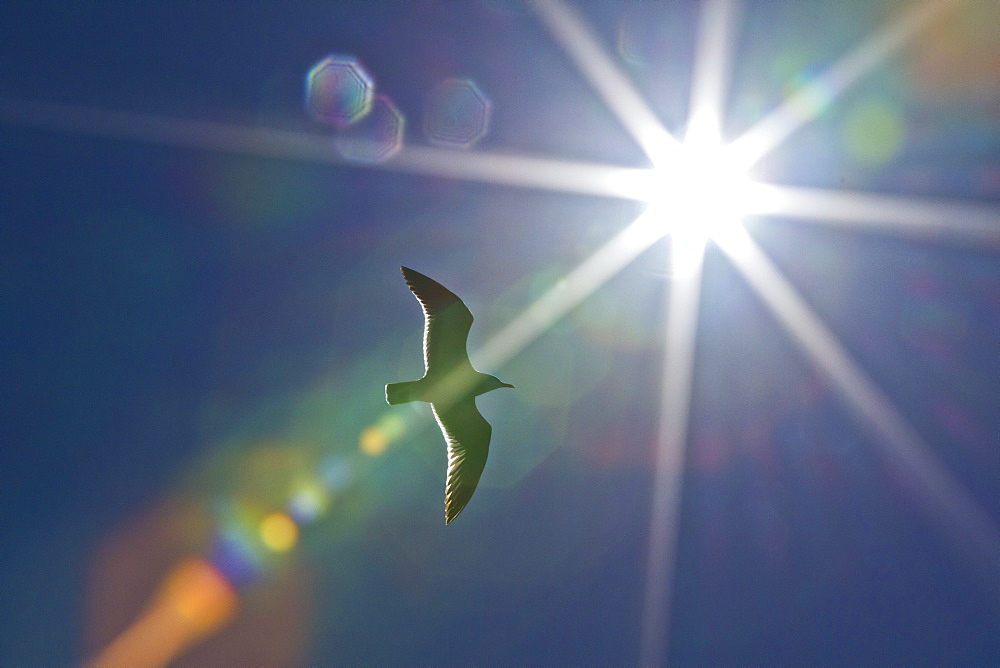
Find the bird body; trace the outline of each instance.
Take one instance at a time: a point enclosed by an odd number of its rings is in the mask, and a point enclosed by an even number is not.
[[[415,401],[428,402],[448,445],[448,466],[445,501],[445,520],[448,525],[466,506],[477,486],[487,459],[492,428],[475,406],[475,396],[503,387],[513,387],[491,375],[478,372],[473,367],[467,354],[467,339],[473,320],[472,314],[457,296],[435,281],[409,268],[401,267],[403,277],[423,309],[425,322],[423,342],[425,373],[420,380],[387,384],[385,390],[387,403],[394,405]]]

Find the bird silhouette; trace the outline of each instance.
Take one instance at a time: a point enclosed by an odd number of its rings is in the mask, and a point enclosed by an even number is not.
[[[466,305],[453,293],[429,277],[406,267],[400,267],[404,279],[423,309],[425,321],[423,343],[425,374],[420,380],[387,384],[385,388],[386,400],[391,406],[418,400],[428,402],[447,443],[448,463],[445,497],[445,523],[450,524],[469,502],[478,484],[487,459],[492,428],[478,410],[474,400],[476,396],[502,387],[514,388],[491,375],[478,372],[473,367],[467,354],[467,341],[473,317]]]

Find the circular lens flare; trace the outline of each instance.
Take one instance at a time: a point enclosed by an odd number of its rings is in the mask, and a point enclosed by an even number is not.
[[[273,512],[264,517],[259,528],[259,535],[264,545],[274,552],[286,552],[294,546],[298,539],[298,526],[287,514],[280,512]]]

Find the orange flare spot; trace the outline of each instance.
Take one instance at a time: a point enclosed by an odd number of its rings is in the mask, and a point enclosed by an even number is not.
[[[156,596],[142,615],[87,665],[98,666],[133,666],[138,668],[166,665],[202,637],[217,630],[231,620],[237,608],[237,594],[227,580],[208,562],[201,558],[188,558],[180,563],[168,574]]]
[[[369,456],[378,456],[382,454],[387,450],[389,443],[389,438],[383,430],[375,426],[369,426],[362,431],[359,438],[359,442],[362,452]]]

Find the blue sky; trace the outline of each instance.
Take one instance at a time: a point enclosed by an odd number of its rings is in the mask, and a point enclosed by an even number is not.
[[[973,1],[934,19],[841,92],[828,69],[916,6],[909,3],[746,3],[733,17],[721,124],[723,140],[735,140],[803,89],[789,117],[804,121],[751,168],[751,178],[830,197],[745,219],[752,239],[891,410],[871,408],[808,352],[719,243],[704,247],[691,358],[664,360],[669,313],[684,279],[668,238],[649,243],[524,344],[490,356],[486,353],[532,305],[580,284],[570,278],[644,211],[647,203],[592,189],[514,182],[496,156],[521,157],[522,181],[558,181],[564,163],[648,169],[652,160],[619,113],[558,38],[551,14],[517,3],[6,3],[0,9],[0,180],[5,558],[0,578],[1,664],[76,664],[97,652],[134,620],[167,572],[189,555],[211,560],[237,589],[241,607],[231,624],[198,643],[180,660],[287,664],[632,664],[644,658],[678,664],[815,663],[995,664],[1000,658],[1000,438],[1000,124],[997,119],[996,16]],[[517,387],[478,399],[494,431],[481,489],[452,526],[442,524],[444,446],[425,406],[386,407],[383,384],[420,376],[421,313],[398,273],[403,264],[435,278],[461,296],[475,315],[469,349],[499,363],[483,368]],[[698,3],[580,3],[569,8],[669,135],[684,137],[699,44]],[[359,163],[337,151],[344,131],[318,121],[304,109],[306,73],[328,53],[355,57],[402,120],[402,146],[383,163]],[[443,147],[426,133],[432,91],[448,80],[473,82],[491,108],[482,136],[468,148]],[[682,452],[670,477],[656,475],[668,378],[685,375],[692,377]],[[288,550],[265,550],[255,533],[261,519],[305,497],[318,504]],[[657,487],[666,479],[680,482],[669,554],[649,554]],[[667,614],[649,617],[650,574],[667,573]],[[877,419],[906,424],[902,456]],[[641,654],[651,635],[664,641],[654,655]],[[483,175],[472,175],[476,156],[490,158]],[[867,214],[849,216],[844,192]]]

